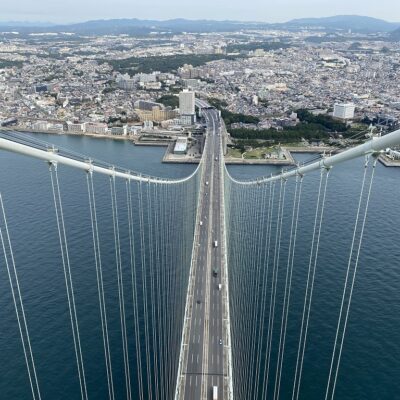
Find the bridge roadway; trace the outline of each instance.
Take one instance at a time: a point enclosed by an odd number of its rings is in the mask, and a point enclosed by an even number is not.
[[[220,144],[221,137],[220,132],[219,116],[216,110],[206,110],[204,114],[208,124],[208,142],[204,156],[205,165],[202,182],[203,188],[199,213],[201,224],[198,220],[199,232],[197,246],[192,266],[193,287],[191,301],[191,317],[189,322],[185,360],[182,372],[184,376],[183,390],[178,398],[188,400],[201,400],[213,398],[213,386],[218,386],[218,400],[226,398],[226,365],[225,347],[223,317],[225,305],[223,301],[225,290],[221,276],[222,266],[223,223],[221,221],[221,198],[222,184]],[[214,268],[219,272],[214,274]]]

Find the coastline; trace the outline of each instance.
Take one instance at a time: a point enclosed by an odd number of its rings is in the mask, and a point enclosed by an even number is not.
[[[129,141],[136,146],[167,147],[162,159],[162,163],[184,164],[199,164],[200,158],[189,157],[186,155],[179,155],[173,154],[173,144],[169,141],[138,141],[139,137],[113,135],[109,135],[90,133],[75,133],[64,131],[49,131],[29,129],[17,126],[12,129],[0,127],[0,131],[12,131],[24,133],[34,133],[53,135],[84,136],[92,138]],[[339,149],[326,146],[318,146],[314,147],[302,146],[288,146],[283,148],[286,155],[286,159],[250,159],[225,157],[225,163],[228,165],[266,165],[289,166],[297,165],[291,153],[299,153],[334,154],[340,151]],[[378,159],[385,167],[400,167],[400,161],[390,159],[386,155],[382,154]]]
[[[130,136],[105,135],[101,134],[87,133],[75,133],[64,131],[51,131],[39,130],[29,129],[22,127],[16,126],[15,129],[11,129],[3,127],[0,127],[0,131],[7,131],[12,132],[12,131],[24,133],[31,133],[36,134],[34,133],[53,135],[57,135],[80,136],[87,136],[93,138],[109,139],[118,140],[130,140],[134,142],[133,138]]]

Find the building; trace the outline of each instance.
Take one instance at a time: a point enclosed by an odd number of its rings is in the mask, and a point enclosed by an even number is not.
[[[154,72],[150,74],[140,73],[134,76],[134,78],[138,80],[141,83],[145,83],[156,82],[157,80],[157,75],[161,73],[159,72]]]
[[[141,100],[139,100],[134,103],[134,108],[136,109],[143,110],[152,111],[154,107],[158,107],[160,110],[163,106],[162,104],[151,101]]]
[[[182,79],[186,79],[201,78],[201,69],[197,68],[195,68],[191,65],[189,65],[185,64],[184,66],[179,68],[178,70],[178,74]]]
[[[183,82],[185,87],[189,89],[201,89],[202,83],[203,82],[198,79],[184,79]]]
[[[182,154],[180,155],[186,154],[187,150],[188,142],[187,138],[178,138],[176,141],[174,149],[174,154]]]
[[[148,90],[159,90],[163,87],[162,86],[161,82],[140,82],[139,85],[140,88]]]
[[[10,118],[0,121],[0,126],[5,127],[9,126],[16,125],[18,122],[17,118]]]
[[[153,120],[158,122],[168,120],[173,119],[177,116],[177,112],[169,107],[168,107],[164,109],[153,109],[152,114],[153,112]]]
[[[159,122],[176,118],[177,114],[177,112],[169,107],[165,108],[166,109],[161,109],[157,107],[153,107],[152,111],[146,110],[138,110],[136,111],[141,122],[146,121],[152,121]]]
[[[53,85],[51,84],[50,84],[41,83],[34,86],[34,92],[39,93],[48,92],[46,91],[51,91],[53,89]]]
[[[351,103],[337,103],[335,104],[334,105],[334,110],[333,117],[346,120],[347,119],[354,119],[355,105]]]
[[[193,125],[196,123],[195,102],[195,93],[192,91],[185,90],[179,94],[179,102],[180,120],[180,124],[185,125]]]
[[[128,132],[127,125],[120,127],[112,127],[111,130],[111,135],[121,135],[126,136]]]
[[[187,114],[185,115],[181,115],[179,120],[179,124],[182,125],[187,126],[191,126],[195,124],[196,122],[196,115],[194,114]]]
[[[195,93],[192,91],[185,90],[179,94],[179,105],[180,115],[190,115],[195,114]]]
[[[106,134],[108,133],[108,129],[107,124],[103,123],[94,123],[90,122],[84,124],[85,126],[85,131],[86,133],[97,134]]]
[[[85,131],[85,124],[79,123],[77,123],[67,122],[68,130],[68,132],[77,133],[84,133]]]
[[[32,124],[32,129],[35,131],[48,131],[51,125],[46,121],[37,121]]]
[[[59,132],[63,132],[64,129],[64,125],[61,123],[53,123],[55,124],[51,124],[50,128],[49,126],[49,131]]]
[[[136,86],[136,80],[132,78],[127,74],[123,75],[121,75],[117,77],[116,81],[117,85],[120,89],[127,90],[134,90]]]
[[[143,120],[143,128],[145,129],[152,130],[154,127],[153,121],[149,120],[145,120],[144,122]]]

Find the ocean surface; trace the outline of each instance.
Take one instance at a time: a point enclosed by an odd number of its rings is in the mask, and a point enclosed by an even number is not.
[[[43,399],[78,400],[80,396],[72,339],[48,167],[44,162],[5,152],[0,152],[0,191],[3,196],[38,376]],[[347,400],[370,399],[396,399],[400,397],[400,169],[384,167],[378,163],[370,203],[370,207],[339,374],[335,398]],[[363,171],[364,160],[353,160],[333,169],[329,182],[318,264],[300,395],[300,399],[317,400],[324,397],[354,222]],[[93,259],[85,173],[61,166],[59,172],[69,238],[72,270],[90,399],[107,399],[107,393],[99,318]],[[67,136],[38,134],[34,137],[131,170],[156,176],[173,178],[186,177],[196,168],[192,165],[161,164],[165,147],[135,147],[130,142]],[[32,398],[3,255],[0,252],[0,399],[12,400]],[[293,304],[289,313],[288,339],[283,370],[281,399],[290,399],[304,291],[307,269],[304,261],[294,271]],[[305,180],[297,252],[299,260],[307,260],[319,174],[313,174]],[[118,350],[120,335],[118,329],[111,329],[111,346],[116,374],[116,399],[124,398],[122,356]],[[277,172],[278,168],[263,166],[229,166],[229,171],[235,178],[246,179]],[[111,293],[116,286],[112,245],[103,255],[106,289]],[[103,210],[99,222],[104,228],[103,242],[112,241],[109,215]],[[109,201],[109,190],[97,191],[98,203]],[[118,325],[119,314],[110,314],[110,326]],[[297,157],[301,161],[313,156],[304,154]]]

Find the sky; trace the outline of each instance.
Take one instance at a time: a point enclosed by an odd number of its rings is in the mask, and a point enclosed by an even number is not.
[[[395,22],[400,22],[400,0],[382,0],[378,1],[364,0],[225,0],[104,0],[0,0],[1,10],[0,21],[35,21],[61,23],[67,23],[98,19],[127,18],[152,19],[159,19],[163,20],[174,18],[256,21],[275,22],[282,22],[297,18],[330,16],[334,15],[353,14],[369,16]]]

